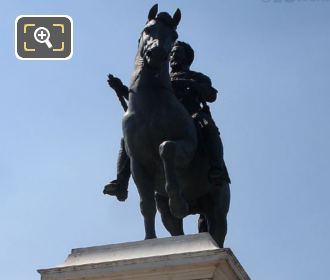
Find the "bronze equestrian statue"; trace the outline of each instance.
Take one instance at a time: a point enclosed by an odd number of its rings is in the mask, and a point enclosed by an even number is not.
[[[223,149],[218,130],[212,118],[206,102],[216,101],[217,92],[212,86],[209,78],[203,74],[189,70],[194,58],[194,52],[188,44],[177,41],[176,28],[181,18],[180,9],[172,17],[167,13],[157,13],[157,4],[149,11],[148,20],[139,40],[139,47],[130,89],[123,85],[119,79],[109,75],[109,84],[116,92],[126,110],[123,121],[124,138],[121,143],[117,169],[117,179],[105,186],[104,193],[117,196],[118,200],[123,201],[127,198],[128,181],[131,171],[141,197],[141,211],[144,217],[146,234],[146,238],[156,238],[154,221],[157,207],[160,212],[165,227],[173,235],[183,235],[182,218],[189,214],[200,213],[199,231],[208,231],[222,248],[227,229],[226,217],[228,212],[230,196],[229,185],[230,181],[223,157]],[[123,97],[128,101],[128,109],[124,101]],[[171,72],[169,75],[169,61],[171,66]]]

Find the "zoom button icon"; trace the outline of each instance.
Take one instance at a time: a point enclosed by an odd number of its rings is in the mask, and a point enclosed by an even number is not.
[[[72,58],[73,39],[72,20],[69,16],[42,15],[44,16],[34,15],[24,15],[16,18],[16,58],[24,60],[64,60]]]
[[[49,39],[50,37],[50,33],[48,29],[44,27],[38,27],[34,32],[34,36],[35,40],[39,43],[44,43],[46,44],[48,48],[52,48],[52,45]]]

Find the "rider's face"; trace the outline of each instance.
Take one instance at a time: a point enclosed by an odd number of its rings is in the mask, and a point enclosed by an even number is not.
[[[170,55],[170,65],[173,70],[180,69],[187,65],[186,60],[186,54],[184,48],[180,46],[176,46],[172,48]]]

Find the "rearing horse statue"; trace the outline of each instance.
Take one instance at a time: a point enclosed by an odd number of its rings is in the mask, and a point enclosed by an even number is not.
[[[181,13],[178,8],[173,17],[164,12],[158,14],[158,6],[154,5],[150,10],[147,22],[140,36],[133,75],[130,83],[128,108],[123,118],[123,131],[126,149],[131,161],[131,171],[140,196],[140,207],[144,219],[146,239],[156,238],[155,223],[156,205],[161,215],[162,221],[167,230],[173,235],[183,235],[183,218],[189,214],[202,213],[207,221],[207,230],[222,248],[227,229],[226,218],[229,206],[230,194],[229,185],[226,181],[220,187],[212,185],[208,180],[208,172],[210,167],[207,155],[199,146],[198,134],[192,118],[173,93],[169,73],[169,55],[173,44],[178,36],[176,30],[181,18]]]

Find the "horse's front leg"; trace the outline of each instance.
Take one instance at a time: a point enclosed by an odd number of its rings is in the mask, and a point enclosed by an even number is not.
[[[153,182],[151,177],[148,173],[137,161],[131,159],[131,171],[140,196],[140,209],[142,214],[144,218],[145,234],[145,239],[149,239],[156,238],[155,227],[156,203],[155,203]]]
[[[183,226],[183,219],[181,219],[174,217],[170,210],[169,205],[169,201],[168,197],[165,197],[157,193],[155,194],[157,208],[161,216],[161,217],[163,224],[168,231],[172,236],[184,235]]]
[[[169,199],[169,207],[173,215],[177,218],[181,219],[189,214],[189,207],[186,201],[183,196],[182,191],[182,187],[178,183],[177,172],[177,168],[185,166],[190,159],[189,154],[189,145],[185,145],[182,141],[164,141],[159,147],[159,153],[163,163],[166,182],[165,189],[168,195]],[[182,149],[183,146],[186,149]]]

